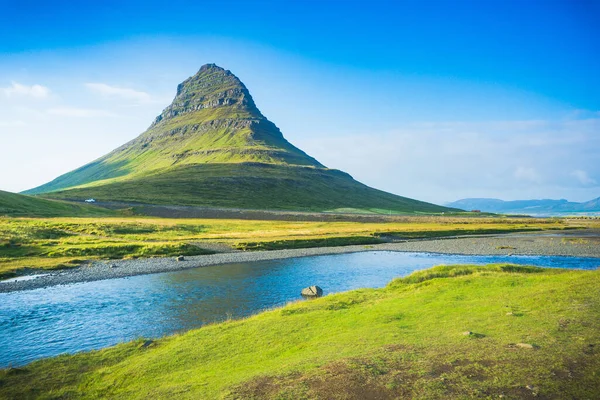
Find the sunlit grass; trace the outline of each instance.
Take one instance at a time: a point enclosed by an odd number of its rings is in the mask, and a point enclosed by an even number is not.
[[[404,217],[397,222],[381,223],[265,221],[204,219],[168,219],[135,217],[103,218],[0,218],[0,277],[10,277],[25,268],[53,269],[77,265],[83,260],[88,260],[200,254],[207,253],[202,248],[202,243],[220,243],[236,249],[251,250],[271,250],[275,249],[358,244],[374,244],[390,238],[422,238],[487,233],[496,233],[571,228],[575,226],[560,219],[463,218],[443,217]],[[576,221],[580,227],[592,222]]]
[[[211,325],[186,333],[157,340],[145,348],[140,340],[99,351],[39,361],[23,368],[0,371],[0,398],[67,398],[194,399],[239,398],[308,399],[361,398],[402,398],[429,399],[469,398],[527,398],[596,398],[600,384],[600,358],[595,348],[600,328],[600,271],[573,271],[505,265],[486,266],[445,266],[415,273],[407,278],[395,280],[384,289],[363,289],[295,303],[245,319]],[[517,347],[518,342],[532,347]]]

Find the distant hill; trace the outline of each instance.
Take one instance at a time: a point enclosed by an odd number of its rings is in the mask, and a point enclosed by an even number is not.
[[[450,211],[448,208],[395,195],[368,187],[342,171],[329,169],[287,141],[277,127],[260,113],[245,85],[232,73],[213,64],[206,64],[194,75],[178,85],[175,99],[140,136],[99,159],[25,193],[42,194],[48,198],[80,200],[91,197],[104,201],[110,201],[255,209],[286,209],[322,211],[341,209],[381,210],[433,213]]]
[[[0,216],[17,216],[40,217],[77,216],[92,216],[113,215],[114,212],[106,209],[83,204],[75,204],[63,201],[49,200],[38,198],[31,196],[0,191]]]
[[[570,202],[564,199],[558,200],[545,199],[539,200],[527,200],[505,201],[497,199],[481,198],[470,198],[459,200],[446,205],[450,207],[460,208],[466,210],[479,210],[485,212],[491,212],[495,213],[555,215],[574,213],[600,212],[600,197],[589,201],[580,203],[574,202]]]

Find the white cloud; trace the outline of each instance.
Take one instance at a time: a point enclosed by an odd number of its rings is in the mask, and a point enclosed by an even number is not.
[[[56,108],[48,109],[47,114],[68,117],[85,118],[104,117],[113,117],[117,115],[115,114],[104,110],[94,109],[81,108],[65,107]]]
[[[11,86],[0,89],[5,95],[7,97],[25,96],[40,99],[48,98],[50,94],[50,89],[42,85],[36,84],[29,86],[25,85],[15,82],[11,82]]]
[[[597,183],[597,181],[596,180],[591,178],[586,171],[582,170],[575,170],[570,174],[574,177],[582,184],[585,185],[593,185]]]
[[[458,122],[435,122],[405,125],[388,132],[371,132],[333,137],[324,132],[320,137],[298,138],[295,144],[327,166],[344,170],[363,183],[398,194],[423,200],[442,202],[468,197],[495,197],[509,200],[546,197],[582,201],[597,197],[600,188],[592,178],[600,175],[600,165],[597,160],[600,149],[600,118],[580,120]],[[576,170],[585,170],[586,174],[571,174]]]
[[[152,97],[147,93],[142,91],[138,91],[130,88],[125,88],[114,86],[109,85],[102,83],[86,83],[85,86],[92,92],[100,95],[104,97],[112,98],[116,97],[131,101],[134,101],[140,103],[148,103],[152,101]]]

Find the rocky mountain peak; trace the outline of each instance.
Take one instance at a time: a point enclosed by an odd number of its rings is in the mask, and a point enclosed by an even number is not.
[[[220,67],[213,63],[209,63],[202,65],[199,71],[200,72],[202,72],[208,70],[213,70],[226,71],[224,68]]]
[[[177,93],[173,101],[155,120],[152,126],[169,119],[185,114],[209,108],[230,107],[246,111],[258,117],[262,117],[245,85],[233,73],[214,64],[204,64],[197,73],[179,84],[177,88]]]

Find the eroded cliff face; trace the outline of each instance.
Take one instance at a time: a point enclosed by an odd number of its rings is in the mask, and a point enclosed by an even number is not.
[[[152,125],[174,118],[181,115],[209,108],[229,107],[246,112],[258,118],[264,118],[256,106],[248,90],[242,82],[231,72],[213,64],[206,64],[193,76],[178,85],[176,96],[171,105],[165,108],[161,114],[156,118]]]

